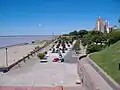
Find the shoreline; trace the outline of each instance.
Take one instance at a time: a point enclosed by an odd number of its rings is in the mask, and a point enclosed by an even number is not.
[[[28,36],[24,35],[17,36],[19,35],[16,36],[0,36],[0,42],[1,40],[0,45],[0,49],[8,47],[16,46],[20,45],[33,44],[32,42],[34,42],[38,40],[43,41],[47,40],[45,41],[49,40],[52,40],[53,38],[53,36],[51,35],[26,35]],[[54,38],[57,38],[59,36],[54,36]]]
[[[25,42],[27,43],[22,43],[10,45],[6,46],[0,47],[0,49],[11,47],[15,46],[19,46],[28,45],[30,43]]]
[[[27,42],[15,44],[5,46],[1,46],[0,49],[8,48],[11,47],[18,46],[31,45],[36,45],[38,44],[34,43],[38,40],[34,40],[32,41],[30,42],[32,43],[29,42]],[[46,41],[50,41],[48,40],[40,40],[38,41],[43,41],[43,43]],[[34,42],[33,44],[32,42]]]

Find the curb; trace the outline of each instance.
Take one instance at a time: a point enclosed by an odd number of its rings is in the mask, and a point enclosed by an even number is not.
[[[92,59],[91,60],[89,56],[92,54],[90,54],[86,57],[89,59],[87,59],[89,64],[94,68],[105,81],[115,90],[120,90],[120,85],[115,81],[107,74],[105,73],[107,72],[103,71],[103,69],[98,66]]]

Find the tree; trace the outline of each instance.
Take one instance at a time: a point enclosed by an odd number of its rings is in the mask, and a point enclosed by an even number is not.
[[[86,30],[80,30],[78,33],[80,38],[83,38],[84,35],[88,33],[88,31]]]
[[[69,34],[64,34],[61,36],[69,36]]]
[[[87,49],[87,54],[88,54],[102,50],[102,49],[101,45],[92,44],[88,46]]]
[[[79,39],[80,38],[76,35],[72,37],[72,41]]]
[[[58,42],[60,45],[62,41],[61,40],[60,38],[58,41]]]
[[[107,35],[108,41],[107,42],[108,46],[115,43],[120,40],[120,31],[116,31],[112,32],[108,34]]]
[[[101,44],[107,40],[105,35],[100,35],[102,36],[97,35],[93,35],[92,37],[92,41],[96,43],[96,44],[101,43]]]
[[[44,53],[40,53],[36,56],[40,59],[44,59],[45,55]]]
[[[103,33],[99,31],[93,31],[95,30],[88,32],[93,35],[101,35],[99,36],[103,35]]]
[[[69,35],[78,35],[78,33],[75,29],[74,31],[69,33]]]
[[[89,45],[93,43],[92,39],[92,35],[89,33],[85,35],[84,34],[82,41],[84,44]]]
[[[100,38],[99,35],[95,35],[91,37],[91,40],[97,44],[100,42]]]

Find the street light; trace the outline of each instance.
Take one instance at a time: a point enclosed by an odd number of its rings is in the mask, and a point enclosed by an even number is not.
[[[8,52],[7,51],[8,49],[6,47],[6,65],[8,68]]]

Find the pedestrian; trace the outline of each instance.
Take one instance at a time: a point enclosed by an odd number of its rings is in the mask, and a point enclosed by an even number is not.
[[[82,86],[83,84],[83,77],[81,80]]]

